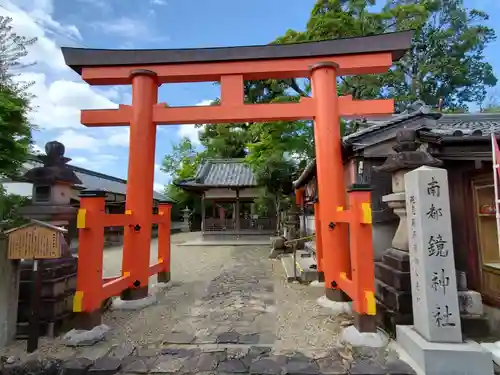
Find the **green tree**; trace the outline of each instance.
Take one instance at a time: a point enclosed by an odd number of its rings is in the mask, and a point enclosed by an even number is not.
[[[260,200],[265,201],[271,200],[273,201],[277,219],[277,232],[278,232],[281,224],[279,219],[283,201],[293,192],[293,181],[297,171],[297,166],[291,161],[285,159],[282,155],[276,154],[267,160],[267,162],[254,165],[254,172],[256,177],[257,183],[265,189],[264,193]]]
[[[380,11],[373,11],[374,0],[318,0],[313,9],[305,31],[301,32],[289,30],[274,43],[290,43],[359,36],[414,29],[415,33],[411,49],[388,73],[380,75],[342,77],[339,81],[339,92],[343,94],[351,94],[358,99],[391,97],[395,99],[398,111],[404,110],[408,105],[417,100],[423,100],[427,105],[436,106],[442,100],[444,109],[467,108],[467,104],[472,102],[480,104],[486,96],[486,87],[495,85],[496,81],[491,65],[485,61],[484,50],[488,44],[495,39],[495,31],[483,24],[489,18],[486,13],[473,9],[467,9],[462,0],[388,0]]]
[[[194,177],[200,163],[205,156],[205,152],[198,152],[196,148],[188,138],[183,138],[179,144],[174,144],[171,153],[164,157],[161,170],[170,175],[172,179],[170,184],[165,187],[165,194],[177,202],[177,208],[183,208],[187,206],[194,210],[199,207],[199,197],[195,194],[186,191],[177,187],[176,184],[180,181]]]
[[[8,194],[4,188],[4,187],[0,185],[0,230],[11,229],[19,226],[25,223],[27,220],[25,219],[18,213],[20,208],[26,205],[30,202],[29,198],[28,198],[13,194]]]
[[[11,176],[17,172],[20,166],[26,159],[30,151],[32,126],[28,120],[29,102],[30,98],[25,91],[29,83],[18,83],[13,78],[24,66],[21,60],[27,53],[27,46],[34,43],[37,39],[29,39],[18,35],[12,30],[11,18],[0,16],[0,176]]]

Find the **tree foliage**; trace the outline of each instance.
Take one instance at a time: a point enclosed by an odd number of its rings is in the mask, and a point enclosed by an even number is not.
[[[485,101],[487,87],[495,85],[497,81],[490,64],[485,60],[484,51],[487,45],[495,39],[495,31],[484,25],[489,16],[483,12],[465,7],[463,0],[385,0],[381,8],[374,8],[376,0],[317,0],[311,12],[309,20],[304,31],[289,30],[271,43],[277,44],[296,43],[361,36],[413,29],[415,33],[410,51],[385,74],[342,77],[338,78],[338,93],[342,95],[351,94],[355,99],[394,98],[398,111],[404,110],[413,102],[420,100],[431,106],[441,105],[443,112],[466,112],[470,103],[481,103]],[[203,149],[199,156],[227,158],[245,157],[266,189],[266,196],[276,199],[287,191],[288,180],[283,177],[285,173],[295,173],[314,157],[313,128],[311,121],[277,121],[279,122],[204,125],[200,132],[200,139]],[[307,79],[297,80],[270,80],[245,82],[245,102],[250,103],[275,103],[299,100],[303,96],[310,96],[310,83]],[[358,130],[365,123],[341,121],[341,134]],[[495,111],[496,105],[483,106],[483,111]],[[271,181],[271,176],[280,176],[278,180]]]
[[[27,117],[30,97],[25,93],[26,85],[17,82],[13,79],[19,69],[23,67],[22,58],[27,55],[27,46],[34,43],[37,39],[29,39],[18,35],[13,31],[10,18],[0,16],[0,175],[11,176],[16,173],[19,167],[25,160],[29,153],[31,144],[31,131],[32,127]]]

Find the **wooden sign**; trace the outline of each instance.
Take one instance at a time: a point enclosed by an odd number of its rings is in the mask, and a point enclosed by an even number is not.
[[[63,234],[66,230],[49,224],[37,221],[33,222],[21,227],[13,229],[7,232],[8,236],[8,259],[52,259],[61,257],[62,242],[64,241]]]

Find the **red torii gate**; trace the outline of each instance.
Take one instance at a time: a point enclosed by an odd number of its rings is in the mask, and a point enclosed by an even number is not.
[[[107,50],[62,48],[66,63],[91,85],[132,85],[132,105],[121,105],[116,110],[82,110],[81,123],[87,126],[130,126],[129,165],[125,215],[106,215],[102,213],[103,202],[96,204],[91,196],[82,197],[79,218],[80,237],[79,266],[74,308],[83,318],[82,327],[89,328],[100,323],[99,307],[102,299],[121,293],[123,299],[137,299],[147,296],[149,276],[159,271],[161,281],[168,281],[170,272],[170,244],[166,229],[170,225],[168,205],[161,209],[162,216],[156,219],[152,212],[156,125],[168,124],[217,123],[310,119],[314,121],[319,200],[321,204],[318,232],[322,250],[322,263],[327,287],[343,292],[353,299],[359,330],[374,330],[371,324],[365,325],[362,318],[375,315],[373,258],[372,254],[370,196],[366,189],[354,186],[347,205],[342,166],[340,117],[392,114],[393,100],[376,100],[354,101],[351,96],[337,97],[336,78],[343,75],[383,73],[410,48],[412,32],[401,32],[363,37],[296,44],[219,48],[171,50]],[[303,98],[297,103],[259,104],[244,104],[244,80],[297,78],[310,77],[312,86],[312,98]],[[158,101],[158,86],[165,83],[219,81],[221,85],[221,105],[203,107],[170,107]],[[102,285],[102,228],[110,225],[123,225],[125,229],[122,276]],[[159,222],[165,236],[160,236],[158,265],[149,266],[151,231],[152,222]],[[338,293],[339,300],[343,300],[343,293]]]

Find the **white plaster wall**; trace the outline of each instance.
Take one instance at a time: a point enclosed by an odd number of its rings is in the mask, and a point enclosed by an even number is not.
[[[236,198],[236,191],[234,190],[223,188],[217,188],[211,189],[205,192],[205,198],[209,199],[224,198]],[[246,188],[248,189],[243,189],[239,191],[239,198],[252,198],[256,197],[260,195],[260,188]]]

